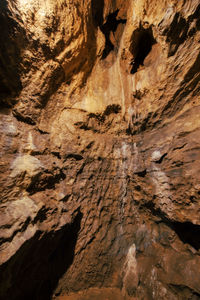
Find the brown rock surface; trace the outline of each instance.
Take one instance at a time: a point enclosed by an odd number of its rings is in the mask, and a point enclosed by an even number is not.
[[[138,299],[200,300],[200,104],[200,0],[161,1],[134,0],[84,0],[65,1],[61,0],[1,0],[0,9],[0,163],[1,167],[0,186],[0,300],[93,299]]]

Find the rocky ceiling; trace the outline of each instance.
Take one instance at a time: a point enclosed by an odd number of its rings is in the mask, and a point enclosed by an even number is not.
[[[200,0],[124,0],[1,0],[0,7],[0,164],[0,300],[48,300],[52,299],[69,300],[125,300],[160,299],[173,300],[200,299],[200,83]]]

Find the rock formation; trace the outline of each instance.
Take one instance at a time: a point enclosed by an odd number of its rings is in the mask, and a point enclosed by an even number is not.
[[[0,134],[0,163],[1,167],[0,186],[0,300],[43,300],[54,299],[77,300],[102,299],[173,300],[200,299],[200,87],[200,0],[150,0],[0,0]]]

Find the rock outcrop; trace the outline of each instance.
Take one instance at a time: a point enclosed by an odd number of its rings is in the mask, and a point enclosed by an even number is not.
[[[200,0],[161,1],[149,0],[98,0],[67,0],[0,0],[0,24],[1,28],[0,43],[0,163],[1,167],[0,186],[0,300],[90,299],[167,299],[200,299],[200,144]]]

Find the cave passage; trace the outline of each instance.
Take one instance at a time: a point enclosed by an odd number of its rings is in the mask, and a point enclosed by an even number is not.
[[[130,52],[132,53],[133,57],[131,72],[131,74],[133,74],[137,72],[138,68],[144,64],[144,61],[147,56],[150,52],[152,48],[152,47],[155,43],[155,40],[153,36],[152,28],[145,29],[141,27],[141,28],[133,32],[132,38],[132,42],[130,48]]]
[[[174,222],[176,223],[173,223],[173,228],[176,233],[179,237],[182,242],[190,245],[198,251],[200,248],[200,225],[196,225],[189,222],[182,223],[178,222]]]
[[[190,222],[182,222],[184,223],[178,222],[172,222],[168,219],[166,217],[160,209],[155,209],[155,206],[153,202],[147,202],[149,203],[145,203],[145,207],[149,209],[153,215],[158,217],[161,218],[164,223],[176,233],[179,238],[184,244],[188,244],[193,247],[196,251],[200,250],[200,225],[197,225]]]
[[[78,237],[82,217],[82,213],[78,211],[74,219],[72,224],[66,224],[63,228],[58,231],[53,232],[53,231],[43,235],[42,232],[38,231],[33,238],[27,241],[16,253],[11,259],[4,264],[0,266],[0,299],[19,300],[51,300],[54,290],[57,286],[59,280],[68,269],[73,262],[75,247]],[[44,210],[39,217],[42,222],[46,218]]]
[[[119,24],[124,24],[126,23],[126,19],[121,19],[117,20],[117,17],[119,10],[116,10],[116,11],[108,15],[106,22],[102,25],[100,27],[101,30],[104,35],[106,40],[105,45],[105,47],[102,54],[102,59],[104,59],[108,56],[110,52],[114,50],[114,46],[110,39],[110,34],[111,32],[115,33]]]
[[[100,0],[96,1],[97,0],[92,0],[91,4],[92,10],[92,15],[94,23],[95,26],[97,27],[102,25],[103,23],[103,18],[104,4],[104,0]]]

